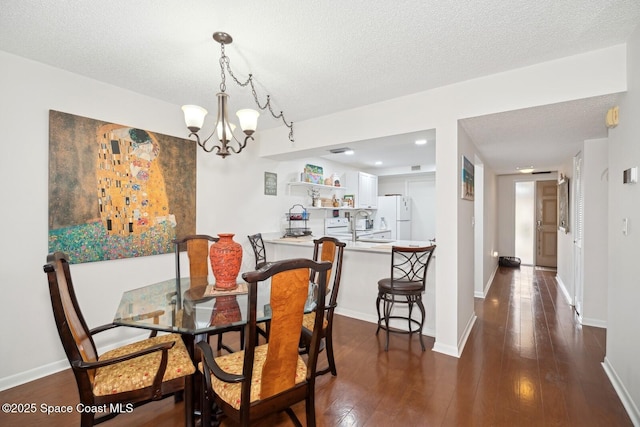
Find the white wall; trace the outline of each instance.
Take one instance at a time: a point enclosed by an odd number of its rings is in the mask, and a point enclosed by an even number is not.
[[[474,300],[475,244],[475,225],[474,221],[475,209],[475,193],[473,201],[461,199],[462,187],[462,173],[458,173],[457,186],[458,215],[457,232],[458,241],[457,246],[459,265],[464,265],[469,267],[459,270],[458,274],[457,305],[458,309],[457,326],[458,348],[462,348],[476,319],[474,307]],[[478,153],[473,143],[462,127],[458,123],[458,161],[461,167],[463,157],[475,164]],[[477,184],[474,179],[474,185],[482,185],[481,181]]]
[[[628,43],[628,92],[622,96],[620,104],[620,125],[609,132],[609,201],[608,222],[609,226],[608,279],[609,286],[608,297],[607,340],[605,366],[635,425],[640,425],[640,350],[638,306],[640,299],[640,264],[637,251],[640,246],[640,184],[622,184],[623,171],[628,168],[640,166],[640,84],[640,27],[638,27]],[[628,218],[630,222],[630,233],[626,236],[621,233],[622,218]]]
[[[607,327],[607,292],[608,258],[603,255],[608,253],[608,187],[609,183],[608,166],[608,139],[586,140],[583,145],[584,223],[583,250],[583,287],[582,324],[600,327]]]
[[[573,159],[571,158],[565,161],[558,170],[558,174],[561,174],[570,179],[570,198],[569,202],[570,208],[570,225],[568,233],[558,230],[557,241],[557,252],[558,256],[557,263],[557,279],[561,290],[568,304],[574,304],[575,289],[574,276],[574,238],[572,222],[574,221],[572,207],[575,206],[575,191],[573,191]]]
[[[607,327],[607,317],[608,259],[602,255],[608,252],[608,187],[609,183],[608,156],[609,139],[585,140],[580,150],[583,158],[582,172],[584,200],[584,214],[582,253],[583,281],[581,322],[587,326]],[[573,177],[573,157],[563,163],[560,172],[570,179],[570,225],[568,233],[558,231],[558,257],[557,278],[563,294],[568,304],[575,304],[576,289],[574,264],[576,255],[574,249],[575,227],[575,181]]]
[[[476,242],[476,250],[481,253],[476,253],[475,274],[477,275],[474,286],[474,296],[484,298],[489,289],[496,271],[498,263],[498,257],[493,255],[498,249],[498,233],[499,229],[498,216],[498,178],[492,170],[482,166],[482,183],[477,185],[482,185],[482,214],[481,221],[476,216],[476,223],[481,225],[481,227],[475,226],[481,230],[482,242]]]

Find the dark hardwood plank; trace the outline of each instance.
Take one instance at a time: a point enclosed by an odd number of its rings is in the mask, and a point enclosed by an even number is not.
[[[523,266],[519,269],[499,268],[486,299],[476,299],[475,309],[478,319],[461,358],[456,359],[429,350],[422,352],[416,337],[392,334],[388,353],[384,351],[384,335],[375,336],[375,325],[341,316],[335,318],[334,340],[338,377],[327,375],[318,378],[316,389],[316,413],[318,426],[522,426],[632,426],[631,422],[600,365],[605,355],[606,330],[579,325],[558,289],[554,271]],[[0,393],[1,402],[76,406],[78,397],[73,375],[67,370]],[[165,399],[135,409],[133,413],[125,414],[105,423],[104,427],[127,426],[182,426],[184,404]],[[0,414],[0,425],[40,426],[66,426],[79,424],[78,413],[68,414]],[[280,414],[260,421],[257,426],[291,426],[288,416]],[[300,404],[293,409],[304,421],[304,406]],[[225,335],[225,340],[237,345],[237,335]],[[431,349],[435,340],[427,337],[426,346]],[[327,361],[321,355],[320,366]],[[234,425],[225,420],[223,426]]]

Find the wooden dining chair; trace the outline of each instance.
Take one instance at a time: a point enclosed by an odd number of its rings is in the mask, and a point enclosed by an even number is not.
[[[337,301],[341,278],[344,249],[346,244],[335,238],[325,236],[319,239],[314,240],[314,247],[313,260],[327,261],[332,263],[332,268],[328,273],[326,279],[326,291],[330,296],[329,303],[326,305],[323,322],[323,328],[321,333],[327,353],[328,367],[317,371],[317,375],[322,375],[331,372],[333,376],[337,376],[337,371],[335,363],[333,344],[333,319]],[[309,313],[304,315],[303,326],[307,329],[304,334],[302,342],[304,347],[304,352],[308,351],[308,342],[309,331],[313,328],[315,317],[313,313]],[[331,274],[333,274],[333,281],[331,281]]]
[[[208,285],[209,267],[210,264],[209,253],[211,243],[218,242],[219,238],[204,234],[198,234],[196,235],[190,235],[183,238],[174,240],[175,262],[176,280],[180,280],[181,276],[180,261],[180,250],[186,249],[189,261],[189,275],[191,287],[204,286]],[[217,350],[220,351],[223,349],[230,353],[235,351],[223,342],[223,333],[216,333],[217,337]],[[234,329],[240,332],[240,341],[242,346],[244,330],[239,327]]]
[[[254,253],[255,261],[255,270],[259,269],[267,263],[266,251],[264,242],[261,233],[257,233],[252,235],[248,235],[247,237],[252,247]],[[268,340],[269,328],[269,322],[267,321],[265,322],[261,322],[258,326],[258,334],[264,337],[265,340]]]
[[[263,266],[267,262],[266,251],[261,232],[255,234],[247,236],[253,250],[255,258],[255,266],[256,270]]]
[[[195,368],[180,336],[176,334],[161,335],[108,351],[99,356],[93,338],[95,334],[118,326],[111,323],[89,330],[80,309],[75,293],[71,277],[68,258],[62,251],[48,255],[44,270],[47,274],[54,317],[60,338],[76,380],[81,404],[88,408],[114,404],[132,404],[136,406],[155,400],[164,398],[184,389],[185,377],[194,373]],[[117,411],[110,412],[98,418],[93,411],[81,411],[81,426],[89,426],[103,422],[118,415]]]
[[[426,287],[426,276],[429,264],[436,247],[435,245],[421,247],[408,247],[392,246],[391,259],[391,276],[378,281],[378,296],[376,302],[378,318],[376,336],[381,329],[386,331],[385,351],[388,351],[389,339],[389,332],[408,334],[418,333],[422,351],[426,350],[423,340],[422,333],[426,313],[421,299]],[[408,304],[408,315],[393,314],[392,311],[395,304]],[[405,330],[390,326],[390,320],[397,319],[408,322],[408,328]],[[420,320],[414,319],[412,313],[414,304],[418,306],[421,314]]]
[[[329,262],[318,262],[308,259],[291,259],[266,264],[262,269],[242,274],[248,285],[248,320],[246,326],[244,351],[214,358],[210,346],[202,342],[197,345],[202,353],[203,388],[202,415],[202,425],[210,425],[212,417],[212,403],[220,410],[216,415],[216,423],[226,416],[245,426],[270,414],[285,411],[296,425],[301,425],[291,408],[297,402],[305,401],[307,426],[315,426],[315,415],[314,396],[316,364],[320,345],[324,309],[325,287],[320,285],[315,302],[317,306],[310,344],[310,351],[306,360],[297,353],[306,303],[309,293],[309,274],[317,273],[321,283],[325,283],[327,272],[332,266]],[[271,278],[270,304],[272,313],[269,343],[257,346],[257,288],[259,283]]]
[[[175,256],[175,263],[176,279],[181,279],[180,256],[180,252],[185,249],[189,260],[189,276],[191,286],[198,286],[207,285],[207,280],[209,273],[209,248],[211,243],[217,242],[220,239],[209,235],[199,234],[197,235],[190,235],[180,239],[173,240]]]

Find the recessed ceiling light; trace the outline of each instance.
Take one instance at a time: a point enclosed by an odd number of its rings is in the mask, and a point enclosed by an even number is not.
[[[377,161],[376,160],[375,165],[380,166],[378,165],[382,165],[383,162],[381,161]]]
[[[347,147],[342,147],[340,148],[336,148],[328,150],[333,154],[337,154],[346,153],[344,152],[351,150]]]
[[[516,167],[516,168],[520,173],[524,173],[525,174],[533,172],[534,170],[533,166],[528,166],[526,167]]]
[[[417,145],[423,145],[427,144],[427,140],[425,139],[418,139],[420,140],[416,140],[415,143]]]
[[[354,150],[347,150],[343,152],[345,153],[343,154],[348,155],[352,155],[354,154]]]

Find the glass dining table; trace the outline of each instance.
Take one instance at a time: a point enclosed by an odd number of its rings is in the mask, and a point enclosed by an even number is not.
[[[193,361],[197,362],[195,351],[195,343],[213,334],[218,334],[235,329],[246,324],[248,304],[247,283],[241,282],[235,290],[221,290],[216,288],[214,283],[193,282],[188,278],[174,278],[124,292],[113,320],[114,324],[162,332],[179,333],[182,338]],[[270,281],[258,283],[256,318],[258,322],[267,321],[271,318],[270,302]],[[195,425],[194,410],[195,385],[193,377],[187,377],[185,387],[185,425],[190,426]],[[304,310],[308,312],[314,309],[313,299],[314,285],[310,283],[309,297]]]

